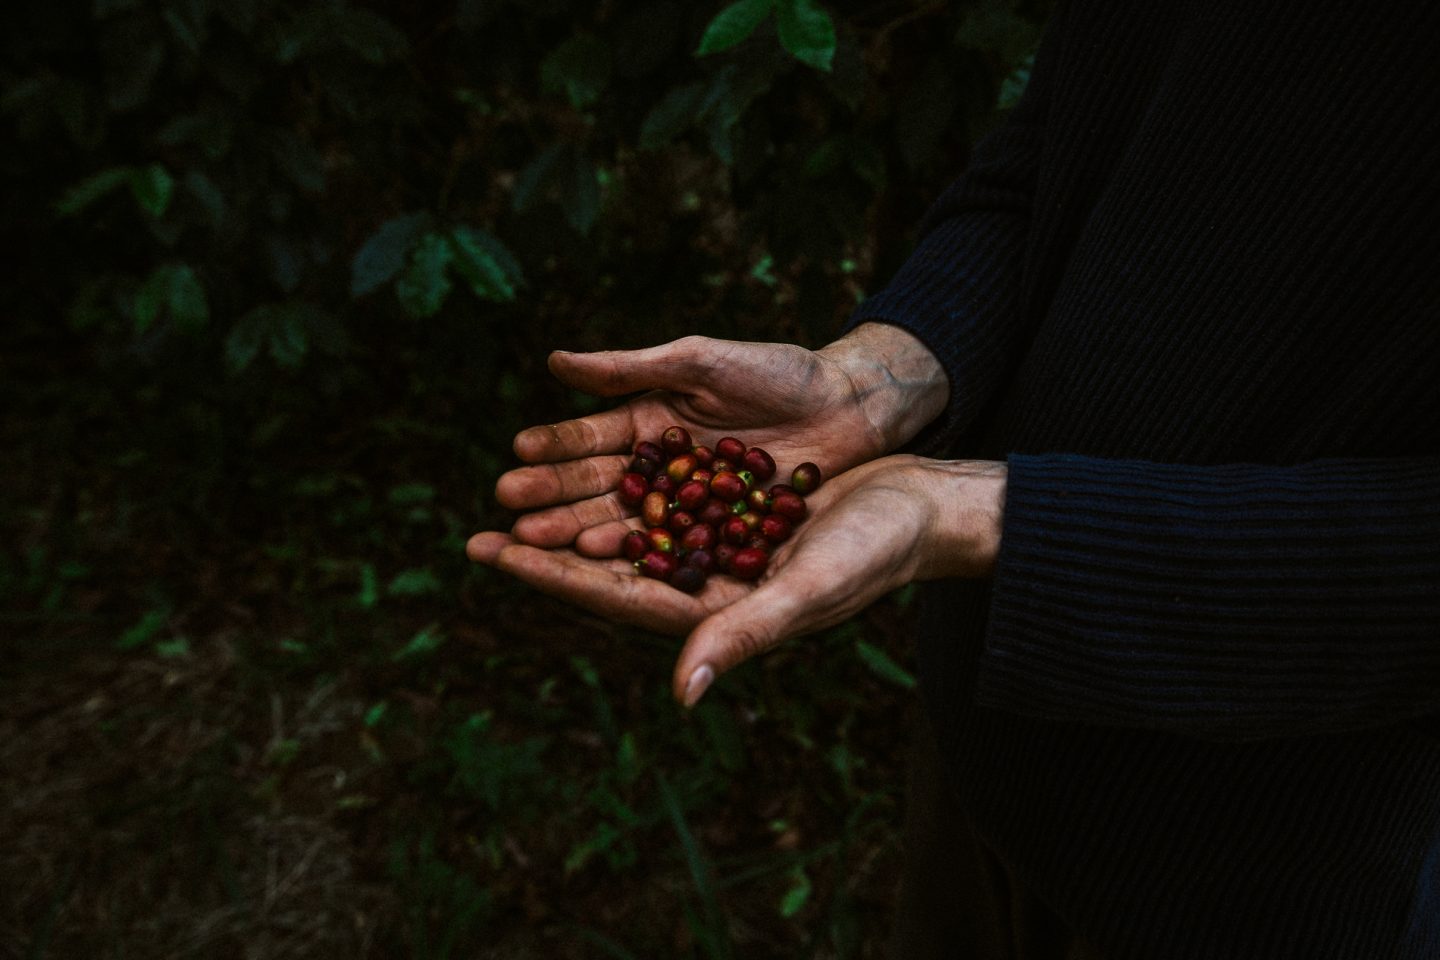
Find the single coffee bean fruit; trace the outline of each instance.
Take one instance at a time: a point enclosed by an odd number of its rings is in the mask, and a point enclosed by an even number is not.
[[[683,536],[685,532],[697,525],[696,519],[690,512],[676,509],[672,510],[666,527],[677,536]]]
[[[642,474],[632,472],[624,475],[621,479],[617,492],[621,502],[631,506],[638,506],[644,499],[649,490],[649,481]]]
[[[626,560],[633,562],[638,561],[651,549],[650,539],[645,531],[637,530],[631,530],[622,540],[621,551]]]
[[[701,468],[709,468],[715,457],[714,451],[709,447],[703,445],[699,445],[692,448],[691,452],[695,457]]]
[[[750,526],[745,521],[743,517],[732,517],[720,528],[720,536],[722,540],[733,545],[741,545],[750,534]]]
[[[723,472],[734,472],[736,467],[732,462],[723,458],[717,457],[712,462],[709,468],[714,475]]]
[[[688,566],[697,568],[708,574],[715,570],[715,561],[713,553],[707,549],[695,549],[683,555],[681,563],[682,568]]]
[[[752,511],[748,511],[739,517],[746,525],[749,530],[754,531],[759,529],[763,520],[764,515]]]
[[[691,475],[690,479],[704,483],[708,491],[708,486],[713,477],[713,471],[706,469],[702,467],[694,471]]]
[[[662,494],[668,499],[672,498],[679,486],[667,475],[663,473],[659,473],[651,480],[650,487],[651,490]]]
[[[678,485],[687,481],[698,467],[698,463],[693,454],[683,453],[674,457],[666,466],[666,475]]]
[[[680,508],[687,511],[696,511],[706,503],[709,498],[709,493],[705,484],[697,480],[692,479],[682,484],[675,492],[675,499]]]
[[[767,481],[774,475],[776,468],[773,458],[765,451],[757,447],[753,447],[746,451],[742,458],[742,464],[745,469],[751,472],[758,481]]]
[[[652,491],[643,498],[641,515],[644,522],[648,527],[664,527],[668,521],[670,512],[668,495],[659,491]]]
[[[667,458],[662,448],[658,445],[649,441],[643,441],[635,447],[635,454],[637,458],[649,460],[658,464],[663,464]]]
[[[697,518],[702,524],[718,527],[732,515],[729,505],[715,497],[710,497],[698,511]]]
[[[744,501],[751,512],[764,513],[768,512],[770,499],[768,494],[762,489],[756,488],[749,491],[746,495]]]
[[[769,560],[768,554],[764,550],[754,547],[746,547],[737,551],[730,563],[730,571],[733,575],[742,580],[751,581],[758,579],[764,572]]]
[[[681,551],[702,551],[709,550],[717,543],[719,538],[716,530],[713,526],[697,524],[686,529],[681,535],[679,544]]]
[[[782,493],[796,493],[795,489],[791,486],[787,484],[774,484],[769,489],[769,496],[772,498]]]
[[[745,542],[743,546],[750,549],[757,549],[762,551],[769,555],[774,545],[762,535],[757,532],[751,535]]]
[[[734,515],[742,515],[750,511],[747,501],[742,498],[729,505],[729,512]]]
[[[644,576],[654,579],[668,581],[674,573],[678,567],[678,562],[673,555],[656,551],[650,551],[636,565],[639,572]]]
[[[646,533],[650,546],[651,551],[667,554],[675,554],[675,540],[670,531],[662,527],[652,527]]]
[[[785,517],[794,523],[798,523],[806,518],[808,511],[803,497],[796,493],[783,493],[773,497],[771,505],[771,512]]]
[[[799,493],[803,495],[814,492],[820,485],[822,480],[820,471],[817,465],[810,462],[806,462],[799,465],[792,471],[790,485]]]
[[[708,576],[707,572],[697,567],[682,565],[673,574],[668,581],[671,586],[688,594],[694,594],[703,588]]]
[[[717,457],[734,462],[739,462],[744,455],[746,447],[739,439],[732,437],[724,437],[715,444],[715,453]]]
[[[728,503],[733,503],[740,500],[748,490],[748,486],[737,474],[727,471],[717,473],[712,479],[710,486],[710,492],[716,497]]]
[[[661,467],[659,462],[638,457],[634,457],[628,468],[629,472],[636,473],[644,477],[647,481],[654,477]]]
[[[760,533],[771,543],[778,544],[788,539],[793,531],[793,526],[790,520],[781,514],[772,514],[764,517],[760,524]]]
[[[684,428],[678,425],[667,428],[662,435],[660,445],[664,452],[672,456],[688,453],[693,445],[689,432]]]
[[[735,545],[723,542],[716,544],[712,552],[716,569],[722,572],[730,572],[733,559],[740,548]]]

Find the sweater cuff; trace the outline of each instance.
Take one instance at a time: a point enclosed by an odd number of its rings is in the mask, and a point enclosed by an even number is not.
[[[1058,455],[1013,455],[1009,464],[1004,525],[977,694],[985,705],[1055,719],[1166,729],[1222,739],[1269,737],[1361,728],[1440,712],[1440,473],[1434,460],[1323,461],[1294,467],[1169,465]]]

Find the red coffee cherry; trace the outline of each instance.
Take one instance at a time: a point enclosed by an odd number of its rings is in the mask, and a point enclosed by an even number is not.
[[[658,464],[662,464],[667,459],[664,452],[659,445],[649,441],[643,441],[636,446],[635,451],[636,458],[649,460]]]
[[[650,551],[636,565],[639,572],[646,577],[659,580],[669,580],[678,567],[678,562],[673,555],[656,551]]]
[[[774,544],[757,532],[751,535],[745,542],[744,546],[748,548],[759,549],[769,555]]]
[[[700,523],[717,527],[724,523],[732,514],[729,505],[715,497],[710,497],[699,510],[696,516]]]
[[[733,503],[740,500],[747,491],[748,487],[737,474],[727,471],[718,473],[711,479],[710,492],[717,498],[728,503]]]
[[[645,531],[637,530],[631,530],[622,540],[621,551],[626,560],[633,562],[640,561],[651,548],[650,539]]]
[[[712,471],[702,467],[694,471],[691,475],[691,479],[698,481],[706,485],[707,489],[710,482],[714,475]]]
[[[687,531],[696,526],[697,522],[692,514],[683,510],[673,510],[666,525],[668,529],[678,536],[682,536]]]
[[[753,447],[746,451],[741,459],[742,466],[753,474],[756,479],[762,482],[768,480],[774,475],[776,467],[773,458],[765,451],[757,447]]]
[[[718,441],[715,446],[716,457],[735,462],[740,461],[746,450],[745,446],[739,439],[732,437],[725,437]]]
[[[690,480],[681,485],[675,493],[675,500],[681,509],[689,511],[696,511],[704,505],[709,498],[708,486],[697,480]]]
[[[652,491],[643,498],[642,505],[642,518],[647,527],[664,527],[669,518],[669,499],[667,494],[657,491]]]
[[[742,517],[732,517],[720,528],[720,537],[724,542],[734,545],[740,545],[747,539],[750,533],[750,527]]]
[[[770,499],[768,494],[762,489],[756,488],[751,490],[746,494],[745,501],[750,512],[764,513],[768,512]]]
[[[758,579],[764,572],[770,558],[764,550],[754,547],[746,547],[738,551],[731,560],[730,571],[733,575],[742,580],[751,581]]]
[[[821,474],[817,465],[810,462],[799,464],[792,472],[791,479],[791,486],[800,494],[808,494],[816,490],[821,483]]]
[[[706,551],[713,547],[720,539],[714,527],[697,524],[686,529],[681,535],[679,547],[683,551]]]
[[[662,494],[668,499],[672,498],[679,486],[667,475],[663,473],[659,473],[651,480],[650,487],[651,490]]]
[[[641,503],[649,490],[649,480],[639,473],[630,472],[624,475],[621,479],[617,492],[621,502],[631,506],[636,506]]]
[[[672,456],[687,453],[693,445],[689,432],[684,428],[678,425],[667,428],[662,435],[660,445],[664,452]]]
[[[667,554],[675,553],[674,539],[670,531],[662,527],[652,527],[645,533],[649,542],[651,551]]]
[[[773,497],[771,505],[771,512],[785,517],[795,523],[804,520],[808,511],[804,500],[798,493],[783,493]]]
[[[717,456],[712,462],[709,468],[714,475],[723,472],[734,472],[737,468],[731,461]]]
[[[712,552],[716,569],[722,572],[730,572],[733,559],[740,547],[729,543],[721,542],[716,545]]]
[[[767,540],[774,544],[778,544],[788,539],[793,531],[793,527],[789,519],[779,514],[765,516],[760,525],[760,532]]]
[[[715,452],[709,447],[701,445],[692,448],[691,452],[695,457],[700,467],[708,469],[715,458]]]

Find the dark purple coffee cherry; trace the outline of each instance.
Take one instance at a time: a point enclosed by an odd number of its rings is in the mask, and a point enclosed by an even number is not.
[[[679,486],[667,475],[663,473],[659,473],[651,480],[650,487],[651,490],[663,494],[667,499],[671,499]]]
[[[709,549],[696,549],[684,554],[681,562],[682,566],[693,566],[709,574],[715,570],[715,562],[713,554]]]
[[[818,488],[822,480],[820,471],[817,465],[810,462],[799,464],[792,472],[791,485],[795,491],[803,495],[811,493]]]
[[[750,471],[759,482],[767,481],[774,475],[776,468],[773,458],[765,451],[757,447],[752,447],[744,453],[741,462],[744,469]]]
[[[664,452],[672,456],[688,453],[693,445],[689,432],[684,428],[678,425],[667,428],[662,435],[660,445]]]
[[[643,441],[636,446],[635,450],[635,454],[637,458],[649,460],[658,464],[663,464],[667,458],[664,452],[659,445],[649,441]]]
[[[630,464],[628,468],[629,472],[636,473],[644,477],[647,481],[654,477],[661,467],[659,462],[639,457],[635,457]]]
[[[693,594],[702,589],[708,577],[707,571],[691,565],[681,565],[668,579],[669,584],[687,594]]]
[[[732,515],[730,505],[714,497],[710,497],[699,510],[696,516],[700,523],[718,528],[726,520]]]

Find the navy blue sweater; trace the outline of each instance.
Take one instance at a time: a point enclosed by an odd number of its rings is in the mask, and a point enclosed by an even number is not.
[[[980,833],[1062,917],[1112,959],[1440,958],[1440,513],[1440,4],[1330,0],[1185,3],[1078,0],[1056,14],[1022,102],[930,212],[919,247],[886,289],[864,303],[851,320],[894,323],[922,338],[950,377],[949,410],[918,441],[934,455],[1008,458],[1010,469],[1001,551],[993,582],[930,586],[918,659],[923,688],[960,796]]]

